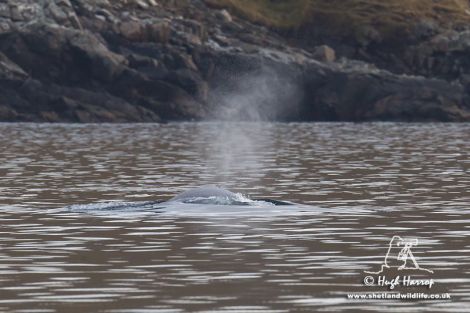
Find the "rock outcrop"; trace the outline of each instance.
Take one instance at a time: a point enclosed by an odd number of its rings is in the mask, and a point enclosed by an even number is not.
[[[338,57],[332,48],[322,45],[311,52],[290,46],[284,38],[264,27],[252,24],[223,10],[208,8],[204,1],[138,0],[56,0],[44,1],[22,0],[0,0],[0,121],[91,122],[159,122],[176,120],[229,119],[258,119],[292,121],[359,121],[380,120],[403,121],[470,121],[469,78],[465,73],[467,68],[465,34],[433,39],[412,51],[408,57],[424,56],[423,66],[416,70],[421,76],[398,75],[363,62]],[[435,80],[422,69],[440,67],[449,51],[449,45],[460,67],[442,68],[442,75]]]

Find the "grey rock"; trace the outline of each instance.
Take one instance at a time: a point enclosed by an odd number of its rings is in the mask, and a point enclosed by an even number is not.
[[[439,30],[439,25],[438,27],[437,23],[431,20],[423,20],[421,21],[420,21],[416,24],[414,32],[416,37],[421,39],[430,37],[437,34]]]
[[[100,8],[101,9],[96,10],[95,16],[100,17],[104,17],[104,20],[108,20],[108,21],[112,22],[116,21],[116,19],[112,13],[108,10]]]
[[[18,114],[15,110],[10,107],[6,105],[2,105],[0,102],[0,121],[6,121],[17,120],[19,119],[19,115]]]
[[[24,19],[21,13],[20,8],[20,7],[16,5],[12,5],[11,7],[10,5],[10,16],[12,20],[12,21],[16,22],[21,21],[25,20]]]
[[[56,0],[55,3],[59,6],[63,6],[69,8],[73,8],[73,7],[70,1],[68,0]]]
[[[23,69],[13,62],[2,53],[0,53],[0,80],[18,81],[22,81],[28,78],[29,75],[28,75]]]
[[[135,0],[135,1],[139,8],[144,9],[148,9],[149,7],[148,3],[142,0]]]
[[[48,7],[48,12],[55,21],[59,23],[63,23],[64,21],[68,20],[68,15],[58,6],[55,3],[51,2]]]
[[[101,22],[106,22],[106,20],[107,20],[105,16],[98,14],[95,15],[96,19],[103,21]]]
[[[221,10],[217,12],[217,16],[222,22],[227,23],[231,23],[233,21],[232,17],[228,11],[224,9]]]
[[[9,23],[8,22],[0,21],[0,34],[3,33],[10,31],[11,27]]]
[[[10,18],[10,8],[8,4],[4,3],[0,3],[0,17],[5,18]]]
[[[377,43],[382,41],[381,34],[375,29],[371,26],[367,25],[364,25],[358,29],[358,33],[356,35],[356,39],[359,44],[364,47],[368,46],[372,43]]]
[[[149,41],[161,43],[165,43],[169,41],[170,36],[171,32],[171,29],[169,25],[166,21],[151,21],[145,25],[146,39]]]
[[[326,45],[321,45],[323,46],[316,47],[314,51],[313,52],[312,57],[318,60],[325,62],[334,62],[336,59],[336,55],[335,50],[334,50],[330,47]]]
[[[120,24],[119,28],[120,32],[121,35],[125,38],[132,41],[140,41],[144,39],[144,28],[142,24],[136,21],[128,21]]]

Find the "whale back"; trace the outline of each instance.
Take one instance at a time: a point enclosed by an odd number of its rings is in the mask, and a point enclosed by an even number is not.
[[[171,202],[176,202],[210,204],[208,203],[219,204],[233,204],[251,201],[248,199],[243,197],[242,195],[234,193],[219,187],[215,186],[203,186],[198,188],[188,190],[181,193],[169,200]]]
[[[234,193],[222,188],[212,185],[208,185],[184,191],[166,202],[169,203],[182,203],[218,205],[247,205],[251,206],[262,205],[272,205],[276,206],[285,205],[292,205],[293,203],[283,201],[268,199],[262,199],[252,200],[239,193]]]

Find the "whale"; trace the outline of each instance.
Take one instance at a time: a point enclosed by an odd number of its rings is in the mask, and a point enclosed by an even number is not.
[[[199,204],[233,205],[254,205],[263,203],[274,205],[290,205],[293,203],[269,199],[255,199],[253,200],[239,193],[235,193],[221,187],[213,185],[206,185],[203,186],[187,190],[166,201],[166,203],[174,203]]]
[[[82,205],[73,205],[65,207],[68,211],[79,212],[97,212],[101,213],[110,212],[155,212],[160,213],[165,212],[169,212],[175,209],[204,209],[225,206],[240,209],[242,206],[251,211],[250,207],[264,208],[276,206],[292,205],[296,205],[295,203],[269,199],[251,199],[239,193],[235,193],[221,187],[209,185],[199,187],[186,190],[167,200],[160,200],[137,202],[122,202],[118,201],[94,203]]]
[[[207,185],[205,186],[199,187],[187,190],[177,195],[168,201],[182,201],[190,199],[198,198],[199,197],[203,198],[214,197],[224,197],[234,199],[238,196],[234,193],[220,187],[215,186],[211,185]]]
[[[167,201],[169,203],[179,202],[180,203],[207,204],[220,204],[233,205],[246,204],[252,201],[240,194],[232,192],[223,188],[217,186],[211,185],[207,185],[187,190],[179,194]]]

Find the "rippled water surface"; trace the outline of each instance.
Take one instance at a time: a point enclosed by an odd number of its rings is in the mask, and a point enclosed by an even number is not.
[[[68,125],[0,124],[0,312],[297,312],[366,310],[388,312],[467,312],[470,305],[470,124],[250,124],[184,123],[160,125]],[[452,294],[449,301],[350,300],[347,293],[369,292],[371,287],[363,286],[364,270],[379,268],[393,235],[420,240],[412,252],[421,266],[434,270],[433,277],[439,289]],[[282,206],[167,205],[159,203],[186,189],[207,184],[216,184],[252,197],[292,201],[300,205]]]

